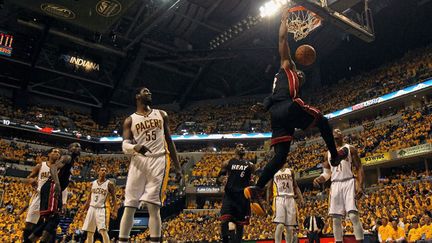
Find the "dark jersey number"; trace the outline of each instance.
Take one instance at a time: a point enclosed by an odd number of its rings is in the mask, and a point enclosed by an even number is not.
[[[289,182],[283,182],[282,185],[283,190],[289,190],[290,189],[290,185]]]
[[[151,134],[150,131],[146,131],[145,134],[145,140],[147,141],[151,141],[156,140],[156,131],[151,131]]]

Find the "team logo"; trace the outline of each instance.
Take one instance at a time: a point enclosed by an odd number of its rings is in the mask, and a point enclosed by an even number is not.
[[[55,4],[49,3],[42,3],[40,7],[42,11],[43,11],[48,14],[51,15],[58,17],[60,17],[66,19],[75,19],[76,15],[73,11],[63,6]]]
[[[100,15],[104,17],[112,17],[117,15],[121,12],[122,8],[121,4],[116,0],[102,0],[98,2],[96,6],[96,12]]]

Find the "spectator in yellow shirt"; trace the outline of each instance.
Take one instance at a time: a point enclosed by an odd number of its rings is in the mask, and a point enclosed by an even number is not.
[[[382,224],[378,229],[378,233],[379,241],[382,242],[386,242],[386,239],[389,238],[389,234],[388,232],[391,228],[391,227],[388,223],[388,219],[385,217],[383,217],[382,220]]]
[[[391,219],[391,225],[387,232],[387,238],[384,238],[385,242],[396,243],[394,242],[400,243],[398,242],[403,242],[406,240],[405,235],[405,231],[400,227],[398,227],[399,218],[395,217]]]
[[[408,237],[408,242],[411,243],[416,242],[416,241],[421,239],[422,235],[422,233],[418,223],[419,222],[417,218],[418,217],[413,217],[411,221],[411,229],[409,230]]]

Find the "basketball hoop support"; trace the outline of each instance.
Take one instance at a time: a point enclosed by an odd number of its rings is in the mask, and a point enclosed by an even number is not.
[[[366,26],[360,25],[344,15],[338,12],[333,10],[326,6],[321,6],[318,4],[309,0],[291,0],[299,5],[303,6],[311,11],[315,13],[325,20],[333,24],[346,32],[351,34],[366,42],[372,42],[375,38],[373,30],[373,24],[370,10],[367,4],[367,0],[365,0],[365,17]]]

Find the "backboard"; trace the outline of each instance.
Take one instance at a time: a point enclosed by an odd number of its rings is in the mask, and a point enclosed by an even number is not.
[[[368,6],[368,0],[322,0],[318,1],[314,0],[290,0],[293,2],[304,7],[313,12],[322,18],[324,22],[328,22],[357,37],[366,42],[372,42],[375,38],[373,27],[373,22],[371,12]],[[344,12],[351,12],[359,16],[357,21],[347,16]],[[349,8],[353,6],[359,4],[363,4],[360,12],[359,12]]]

